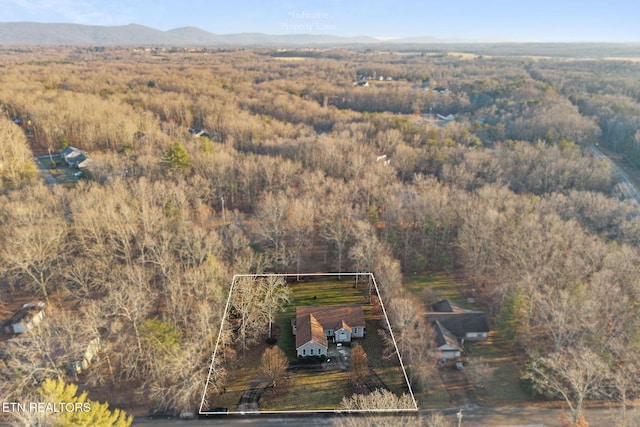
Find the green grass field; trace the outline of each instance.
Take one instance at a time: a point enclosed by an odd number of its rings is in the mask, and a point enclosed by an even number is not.
[[[53,159],[47,156],[40,156],[37,161],[60,183],[73,186],[80,177],[75,175],[79,172],[78,169],[68,167],[64,160],[59,157],[53,157]]]
[[[485,389],[478,394],[483,404],[487,404],[491,406],[511,405],[524,402],[531,402],[535,400],[532,396],[524,391],[520,385],[519,376],[521,369],[517,354],[510,344],[505,341],[495,330],[490,332],[489,340],[483,342],[473,343],[468,346],[469,357],[481,362],[486,363],[494,370],[492,375],[485,385]]]
[[[403,373],[397,359],[382,360],[382,343],[377,333],[381,321],[385,321],[380,311],[367,302],[368,287],[367,282],[360,279],[359,286],[355,287],[354,277],[345,276],[342,281],[332,277],[290,283],[290,301],[283,312],[278,313],[275,320],[277,344],[285,353],[291,362],[298,362],[295,352],[295,338],[292,334],[290,323],[298,306],[352,305],[362,305],[367,325],[367,337],[360,341],[369,358],[370,365],[375,373],[393,393],[403,393],[407,389]],[[262,397],[259,404],[261,410],[282,411],[335,409],[348,392],[348,383],[349,373],[337,370],[318,372],[298,370],[287,372],[288,379],[284,381],[275,389],[269,389]],[[250,383],[261,375],[255,366],[260,360],[252,357],[251,364],[241,363],[238,371],[234,373],[235,380],[228,386],[226,394],[216,397],[216,403],[223,403],[233,411],[243,391]],[[247,352],[253,354],[262,353],[264,346],[262,342]]]
[[[339,406],[347,388],[349,374],[345,372],[317,373],[301,371],[290,374],[289,379],[281,393],[275,392],[273,397],[267,392],[263,397],[260,403],[261,410],[287,411],[320,410],[332,410]]]

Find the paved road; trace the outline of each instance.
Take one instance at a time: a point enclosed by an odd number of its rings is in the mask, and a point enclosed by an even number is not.
[[[560,426],[560,418],[564,411],[556,408],[542,408],[511,407],[507,408],[477,408],[467,411],[462,410],[462,426],[475,427],[511,426],[512,427],[555,427]],[[586,418],[590,426],[609,427],[613,427],[615,424],[612,417],[613,413],[609,408],[603,409],[589,409],[585,411]],[[454,414],[447,414],[450,419],[458,419]]]
[[[461,426],[466,427],[560,427],[559,419],[564,410],[554,408],[529,408],[523,407],[491,408],[475,407],[463,408]],[[330,426],[338,415],[330,414],[321,414],[308,416],[240,415],[223,416],[213,419],[208,419],[188,421],[182,420],[147,420],[143,418],[136,418],[133,424],[137,426],[145,426],[149,427],[158,426],[184,425],[195,426],[251,426],[264,427],[305,425],[306,426]],[[613,412],[609,409],[586,409],[586,418],[590,426],[609,427],[614,427]],[[457,425],[459,409],[442,410],[446,417],[453,425]],[[424,410],[422,414],[427,415],[431,412]]]
[[[620,184],[620,188],[626,200],[627,199],[634,199],[640,204],[640,194],[624,170],[620,167],[595,146],[592,143],[589,147],[595,156],[599,158],[604,161],[607,161],[611,167],[612,173],[619,176],[622,182]]]

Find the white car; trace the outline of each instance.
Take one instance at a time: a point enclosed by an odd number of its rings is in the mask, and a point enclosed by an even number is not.
[[[191,410],[185,409],[186,410],[182,410],[179,416],[180,419],[191,420],[195,419],[196,418],[196,414],[195,410]]]

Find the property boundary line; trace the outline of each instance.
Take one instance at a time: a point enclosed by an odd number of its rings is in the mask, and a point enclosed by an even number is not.
[[[418,411],[417,403],[400,353],[386,309],[382,300],[377,282],[373,273],[367,272],[348,272],[344,273],[305,273],[301,274],[293,273],[272,273],[250,274],[234,274],[219,331],[201,401],[199,413],[203,415],[216,415],[220,416],[229,415],[246,415],[263,414],[267,415],[290,414],[346,414],[351,413],[358,414],[369,413],[367,414],[384,413],[414,413]],[[322,410],[295,410],[273,411],[239,411],[219,412],[203,411],[205,401],[207,392],[215,366],[215,360],[220,342],[225,322],[227,319],[231,297],[237,278],[246,277],[293,277],[297,278],[306,277],[317,277],[368,276],[372,280],[386,321],[405,380],[414,408],[380,409],[364,409],[350,410],[344,409]]]

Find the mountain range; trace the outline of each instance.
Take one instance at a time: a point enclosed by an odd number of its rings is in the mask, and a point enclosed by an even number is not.
[[[413,37],[409,39],[387,39],[383,40],[368,36],[346,37],[322,34],[297,34],[273,35],[258,33],[218,34],[211,33],[196,27],[184,27],[163,31],[136,24],[120,26],[96,26],[64,23],[0,22],[0,45],[143,45],[166,46],[256,46],[290,45],[294,46],[317,45],[342,45],[392,43],[437,43],[458,42],[462,40],[446,40],[429,37]],[[481,40],[485,42],[495,42],[499,40]]]

